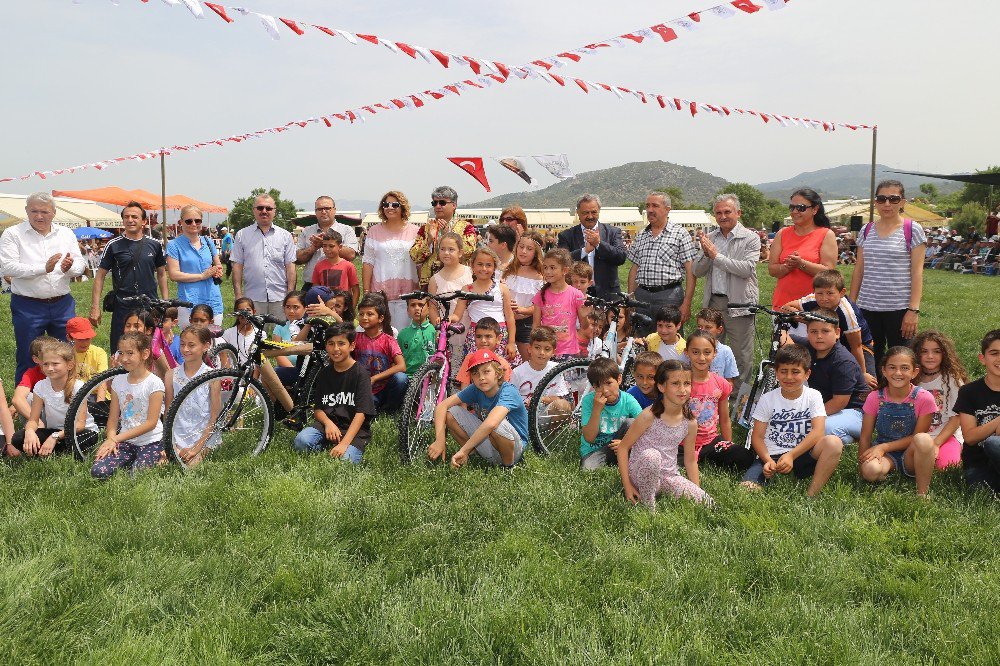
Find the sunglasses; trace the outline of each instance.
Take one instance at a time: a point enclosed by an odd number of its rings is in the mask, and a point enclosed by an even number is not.
[[[184,221],[183,219],[183,224],[188,225],[192,225],[201,224],[203,220],[199,219],[185,219]]]
[[[515,217],[511,216],[504,216],[499,218],[499,221],[504,222],[516,222],[520,221]]]
[[[442,207],[452,203],[451,201],[445,200],[432,200],[431,202],[433,207]]]
[[[787,208],[791,211],[804,212],[808,209],[814,206],[811,205],[803,204],[789,204]]]
[[[880,204],[888,203],[895,204],[899,204],[903,199],[903,197],[899,195],[878,195],[875,197],[875,201]]]
[[[383,209],[387,209],[391,208],[394,209],[398,209],[402,207],[402,204],[399,202],[386,202],[388,201],[380,203]]]
[[[264,206],[259,205],[254,208],[259,212],[268,212],[273,211],[276,209],[274,207]]]

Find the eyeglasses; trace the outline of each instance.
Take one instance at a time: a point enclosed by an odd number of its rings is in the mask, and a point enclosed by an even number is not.
[[[431,202],[432,206],[437,207],[442,207],[452,203],[451,201],[447,200],[432,200]]]
[[[899,204],[903,199],[903,197],[899,195],[878,195],[875,197],[875,201],[880,204],[888,203],[895,204]]]
[[[805,204],[789,204],[787,208],[791,211],[804,212],[808,209],[814,206]]]
[[[330,206],[326,206],[328,207],[319,207],[315,208],[315,212],[319,213],[320,212],[328,212],[334,210],[334,208]]]
[[[185,219],[184,221],[183,219],[183,224],[187,225],[191,225],[202,224],[202,219]]]
[[[381,207],[384,209],[390,209],[388,208],[396,209],[401,208],[402,204],[399,202],[390,202],[386,201],[381,203]]]
[[[268,212],[273,211],[276,209],[274,207],[264,206],[259,205],[254,208],[259,212]]]
[[[499,218],[499,221],[504,222],[519,222],[518,218],[511,216],[504,216]]]

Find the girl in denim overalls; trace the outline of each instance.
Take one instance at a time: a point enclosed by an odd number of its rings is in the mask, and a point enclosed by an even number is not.
[[[882,359],[879,388],[868,395],[863,408],[863,423],[858,454],[860,476],[870,482],[881,482],[895,469],[915,479],[918,496],[925,496],[928,492],[938,450],[933,439],[928,433],[933,415],[938,409],[932,393],[911,384],[919,374],[919,366],[914,352],[909,347],[897,346],[891,348]]]

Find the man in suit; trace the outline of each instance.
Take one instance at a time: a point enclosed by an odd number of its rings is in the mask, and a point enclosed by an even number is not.
[[[600,298],[606,298],[620,291],[618,268],[626,261],[626,253],[620,229],[599,222],[601,203],[596,195],[586,194],[577,203],[577,214],[580,224],[558,233],[558,247],[569,250],[574,261],[587,261],[593,268],[596,295]]]

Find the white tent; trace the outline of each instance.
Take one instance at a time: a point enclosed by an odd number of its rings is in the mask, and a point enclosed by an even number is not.
[[[107,209],[93,202],[64,197],[55,197],[56,211],[54,222],[70,228],[85,226],[106,227],[121,227],[121,221],[118,213]],[[10,225],[27,219],[25,211],[27,195],[11,194],[0,194],[0,225]]]

